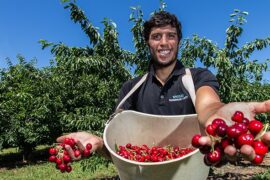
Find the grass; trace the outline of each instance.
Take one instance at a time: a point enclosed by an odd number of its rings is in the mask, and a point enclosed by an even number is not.
[[[103,179],[108,179],[117,175],[116,167],[111,163],[108,168],[102,165],[101,164],[95,172],[86,171],[88,170],[83,171],[82,167],[80,162],[73,162],[71,165],[73,169],[71,173],[62,173],[55,168],[55,164],[47,161],[47,156],[48,156],[47,152],[48,146],[39,146],[33,154],[33,158],[36,160],[26,163],[22,163],[22,156],[16,148],[12,148],[6,149],[0,152],[0,180],[37,180],[35,179],[42,180],[56,180],[63,179],[67,180],[82,179],[86,180]]]
[[[47,179],[53,180],[66,179],[64,180],[85,179],[91,180],[98,179],[104,179],[110,177],[116,176],[116,172],[115,167],[111,164],[108,168],[104,167],[105,166],[99,168],[96,172],[92,173],[86,170],[87,171],[82,171],[82,169],[79,162],[74,162],[76,163],[72,163],[73,171],[70,173],[62,173],[58,170],[56,169],[54,164],[52,163],[44,163],[33,165],[27,165],[23,167],[18,167],[10,169],[6,169],[4,168],[0,169],[0,179],[3,180],[33,180],[40,179],[40,180],[44,179],[49,180]]]

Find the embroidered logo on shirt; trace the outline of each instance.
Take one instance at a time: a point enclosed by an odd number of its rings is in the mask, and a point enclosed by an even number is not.
[[[171,102],[177,101],[181,101],[188,98],[189,97],[183,94],[178,94],[180,95],[173,95],[171,99],[170,97],[169,100]]]

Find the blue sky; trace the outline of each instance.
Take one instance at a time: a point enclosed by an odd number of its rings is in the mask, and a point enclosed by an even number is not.
[[[24,1],[16,0],[0,0],[0,68],[6,67],[6,62],[5,58],[8,57],[16,64],[16,55],[21,54],[28,60],[33,58],[37,58],[37,67],[43,67],[48,66],[50,61],[53,57],[48,49],[42,50],[38,40],[43,39],[56,43],[61,42],[70,46],[77,46],[84,47],[90,43],[78,24],[74,24],[70,19],[69,11],[65,9],[59,0],[30,0]],[[229,20],[229,15],[236,9],[249,12],[247,19],[248,22],[244,25],[244,32],[239,40],[241,44],[252,41],[257,38],[265,38],[270,36],[270,22],[269,24],[270,13],[269,9],[270,5],[270,0],[195,0],[166,0],[167,6],[167,10],[177,15],[181,21],[183,26],[183,37],[186,38],[190,37],[194,34],[210,39],[218,44],[218,46],[223,47],[225,36],[225,30],[230,25]],[[159,0],[117,0],[113,1],[109,0],[77,0],[77,4],[83,10],[94,26],[102,28],[103,26],[100,22],[106,17],[114,21],[117,25],[117,29],[119,33],[119,40],[122,48],[133,51],[132,35],[130,31],[132,24],[128,19],[131,12],[130,7],[140,5],[144,13],[144,18],[148,19],[150,13],[159,8]],[[270,57],[270,48],[253,54],[252,58],[262,61]],[[269,71],[264,78],[270,79]]]

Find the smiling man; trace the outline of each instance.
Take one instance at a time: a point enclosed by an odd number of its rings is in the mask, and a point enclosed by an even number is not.
[[[248,119],[253,119],[256,113],[270,112],[270,100],[262,102],[242,102],[225,104],[221,102],[218,93],[219,86],[216,78],[211,72],[204,68],[190,68],[191,72],[196,94],[195,106],[188,92],[185,88],[182,82],[182,78],[185,73],[185,68],[177,58],[179,46],[182,36],[181,25],[176,16],[165,11],[161,11],[154,14],[149,20],[144,23],[144,37],[151,54],[151,60],[149,63],[148,75],[142,85],[130,96],[125,101],[120,108],[126,110],[133,110],[150,114],[163,115],[175,115],[192,114],[197,113],[200,123],[205,127],[209,124],[216,118],[230,120],[233,113],[237,110],[241,110]],[[59,137],[57,141],[62,143],[65,138],[74,138],[81,151],[85,149],[86,144],[91,143],[93,146],[91,151],[96,151],[102,154],[106,155],[106,149],[102,138],[85,132],[77,132]],[[120,91],[119,99],[118,103],[127,96],[134,86],[143,78],[137,77],[124,83]],[[245,145],[239,150],[250,160],[254,159],[255,155],[254,149],[250,145]],[[234,146],[229,146],[225,149],[225,153],[231,158],[236,155],[236,150]],[[210,138],[205,136],[200,138],[199,143],[203,145],[211,143]],[[268,131],[261,139],[268,145],[270,145],[270,133]],[[75,157],[71,148],[67,144],[67,149],[72,159],[81,159]]]

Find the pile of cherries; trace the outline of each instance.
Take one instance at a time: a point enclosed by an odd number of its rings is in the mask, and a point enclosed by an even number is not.
[[[62,173],[67,172],[69,172],[68,173],[72,171],[72,167],[71,166],[72,160],[67,151],[65,148],[65,145],[69,145],[72,149],[76,158],[85,157],[89,157],[91,154],[92,144],[88,143],[83,151],[80,150],[76,144],[75,140],[72,138],[65,138],[63,142],[64,143],[57,144],[53,147],[49,148],[49,152],[50,156],[49,157],[49,161],[54,163],[56,164],[56,168],[60,170]]]
[[[127,143],[127,144],[123,146],[119,145],[118,147],[116,144],[116,153],[121,156],[127,159],[139,162],[160,162],[169,160],[179,158],[195,150],[195,148],[181,148],[177,146],[170,146],[170,145],[162,147],[156,146],[149,147],[145,144],[141,146],[133,145],[131,143]]]
[[[244,145],[249,145],[253,147],[256,154],[255,158],[251,162],[254,164],[261,164],[265,155],[268,151],[268,147],[260,139],[264,133],[267,128],[268,127],[264,127],[263,123],[258,120],[251,120],[247,119],[241,111],[236,111],[231,119],[235,123],[231,125],[227,125],[223,119],[218,118],[213,120],[211,124],[206,127],[206,132],[210,138],[212,143],[211,146],[206,145],[202,147],[199,143],[199,138],[202,136],[199,134],[194,135],[192,139],[192,144],[194,148],[199,148],[200,152],[204,154],[204,163],[209,166],[218,166],[221,162],[222,158],[224,154],[224,150],[228,145],[232,145],[238,150]]]

